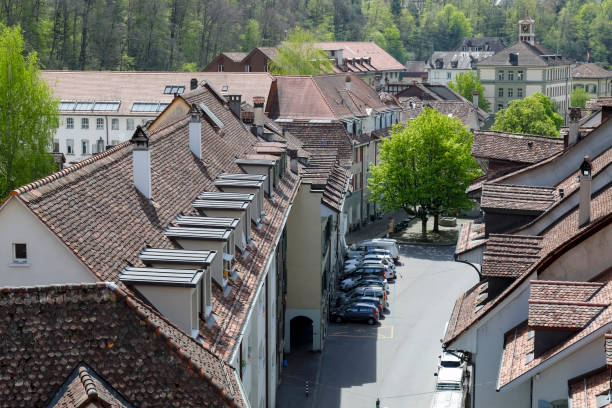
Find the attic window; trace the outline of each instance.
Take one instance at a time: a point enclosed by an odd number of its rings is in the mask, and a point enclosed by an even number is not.
[[[13,263],[16,264],[27,264],[27,245],[24,243],[14,243],[13,246]]]
[[[121,102],[107,101],[102,101],[100,102],[95,102],[93,107],[92,110],[95,111],[118,111],[120,103]]]
[[[534,360],[534,352],[529,352],[531,353],[526,354],[525,359],[525,364],[527,364]]]
[[[131,112],[160,112],[164,110],[169,104],[168,103],[148,102],[134,102],[132,105]]]
[[[164,94],[168,94],[172,95],[176,94],[180,94],[184,93],[185,87],[183,86],[171,85],[167,85],[164,90]]]
[[[480,304],[476,306],[475,309],[475,313],[479,312],[483,307],[484,305],[482,304]]]
[[[227,92],[228,90],[228,85],[223,85],[221,91],[223,92]]]
[[[610,390],[596,396],[596,406],[597,408],[601,408],[607,406],[611,401]]]
[[[93,110],[94,102],[90,102],[78,101],[74,109],[76,111],[89,111]]]
[[[530,330],[527,335],[527,339],[532,339],[534,337],[535,333],[535,331],[534,330]]]
[[[59,105],[59,110],[62,111],[72,111],[75,109],[76,103],[75,101],[61,101]]]

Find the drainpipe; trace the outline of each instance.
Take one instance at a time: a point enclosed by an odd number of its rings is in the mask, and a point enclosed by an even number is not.
[[[108,147],[109,145],[109,133],[108,120],[108,116],[105,116],[105,121],[106,139],[106,145],[105,145],[103,150],[105,150],[107,145]],[[100,153],[99,151],[98,153]]]

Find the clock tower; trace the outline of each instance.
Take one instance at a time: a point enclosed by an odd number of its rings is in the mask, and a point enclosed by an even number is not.
[[[519,32],[519,42],[526,42],[532,45],[535,45],[535,33],[534,28],[535,20],[531,19],[526,13],[525,19],[519,20],[518,24]]]

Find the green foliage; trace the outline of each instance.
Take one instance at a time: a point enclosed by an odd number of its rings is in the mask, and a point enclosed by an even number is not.
[[[470,101],[473,101],[473,91],[477,90],[479,94],[478,103],[479,108],[488,111],[490,106],[489,102],[484,96],[484,89],[478,78],[477,74],[470,72],[465,73],[460,73],[455,77],[455,82],[451,82],[447,85],[454,90]]]
[[[240,33],[241,47],[242,51],[246,52],[250,52],[254,48],[261,44],[261,36],[260,27],[258,21],[253,19],[249,19],[246,23],[243,31],[241,35]]]
[[[53,99],[51,91],[39,76],[39,63],[35,52],[29,53],[25,58],[23,39],[19,28],[8,28],[0,25],[0,116],[0,200],[15,188],[52,173],[54,167],[53,156],[47,151],[52,144],[52,136],[58,126],[58,101]]]
[[[313,75],[333,72],[333,67],[328,57],[327,52],[316,48],[313,45],[315,39],[312,33],[298,27],[290,32],[287,39],[278,48],[278,53],[275,59],[270,62],[270,71],[275,74],[286,75]]]
[[[538,92],[526,98],[514,100],[509,103],[508,108],[496,114],[493,130],[516,133],[532,134],[556,137],[559,137],[559,130],[563,122],[563,118],[557,113],[556,113],[550,98]]]
[[[472,203],[464,192],[471,180],[479,175],[479,166],[470,154],[473,137],[459,119],[438,113],[435,109],[426,108],[424,112],[405,126],[393,125],[390,138],[383,140],[379,155],[379,163],[370,167],[371,175],[368,182],[370,200],[381,205],[385,211],[402,209],[410,214],[420,214],[423,219],[429,214],[434,216],[444,212],[453,212],[471,207]]]
[[[589,95],[583,88],[579,87],[572,91],[570,99],[570,105],[573,107],[579,107],[584,110],[586,106],[586,102],[590,99]]]

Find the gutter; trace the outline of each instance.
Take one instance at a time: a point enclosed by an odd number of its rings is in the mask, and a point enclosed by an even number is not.
[[[232,370],[237,384],[238,384],[238,391],[247,408],[250,408],[250,403],[248,399],[241,380],[240,378],[237,370]]]
[[[579,340],[538,365],[537,365],[513,380],[502,386],[497,388],[497,391],[501,391],[512,390],[528,378],[531,378],[538,371],[543,371],[565,357],[575,352],[580,348],[602,336],[608,331],[612,329],[612,321],[603,326]]]
[[[458,259],[458,254],[454,254],[454,261],[468,265],[475,269],[477,274],[478,274],[479,282],[483,280],[483,278],[480,270],[473,264],[467,261],[462,260]]]

